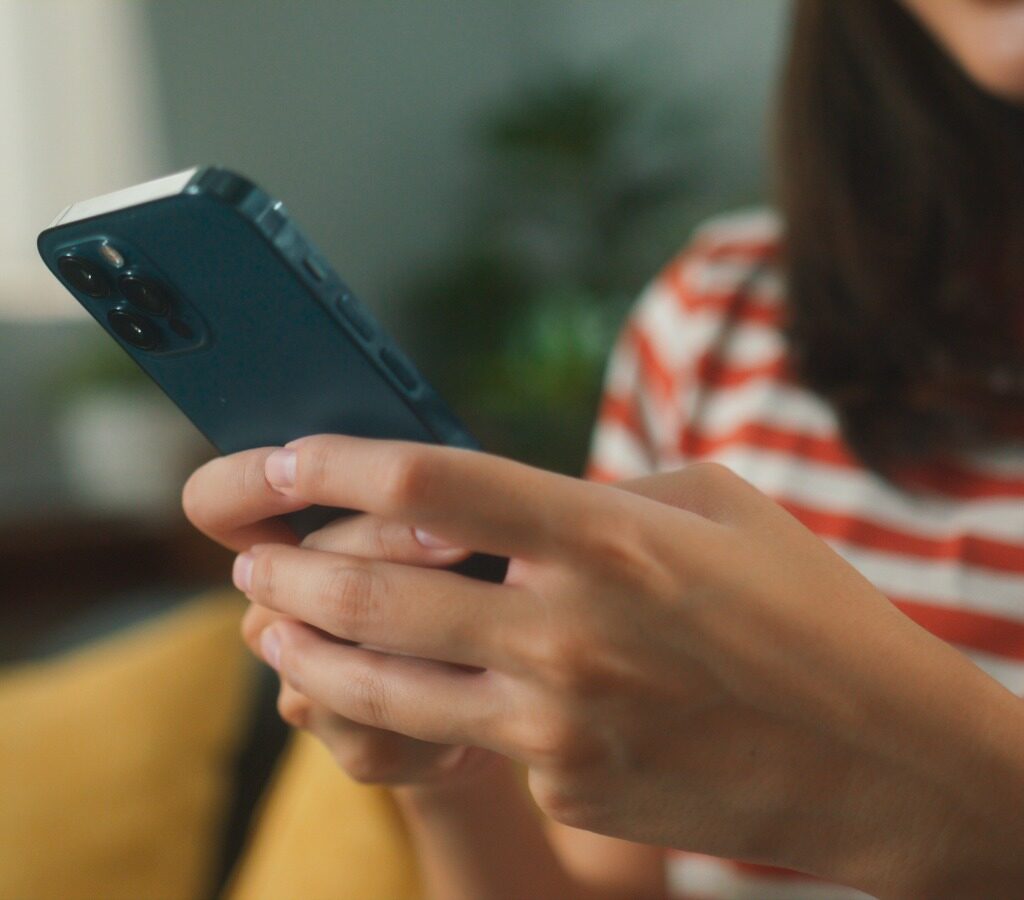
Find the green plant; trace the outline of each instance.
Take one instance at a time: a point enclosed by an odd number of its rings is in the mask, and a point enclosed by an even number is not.
[[[472,237],[411,286],[409,308],[417,359],[489,448],[556,470],[578,472],[583,462],[606,354],[633,296],[683,239],[689,199],[701,174],[698,119],[684,103],[667,103],[613,68],[595,72],[560,72],[528,85],[481,117],[477,137],[483,163]]]

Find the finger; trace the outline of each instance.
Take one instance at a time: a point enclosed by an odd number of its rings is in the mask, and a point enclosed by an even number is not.
[[[283,678],[299,692],[344,718],[432,743],[469,744],[509,754],[512,745],[506,738],[506,684],[489,672],[470,672],[420,659],[389,655],[333,641],[307,625],[285,621],[270,626],[263,634],[264,655],[275,663]]]
[[[261,448],[216,458],[196,470],[184,485],[182,503],[187,518],[197,529],[221,544],[235,550],[242,550],[258,542],[297,543],[297,537],[286,524],[275,517],[303,508],[309,504],[294,497],[285,496],[267,483],[265,475],[265,463],[274,448]]]
[[[254,655],[259,659],[263,659],[260,643],[260,636],[265,628],[276,622],[286,618],[280,614],[260,605],[250,604],[243,615],[241,625],[241,633],[244,641]]]
[[[358,782],[369,784],[400,784],[423,780],[424,776],[445,771],[463,756],[465,748],[435,744],[358,723],[335,714],[321,704],[308,701],[310,706],[305,727],[327,747],[337,764]]]
[[[315,504],[357,509],[415,525],[455,545],[500,555],[533,558],[550,556],[571,542],[572,533],[594,512],[595,497],[616,491],[478,452],[426,444],[372,440],[336,435],[319,435],[298,440],[267,459],[267,478],[282,492]]]
[[[275,612],[309,624],[336,637],[404,654],[477,667],[506,668],[511,665],[505,637],[520,628],[524,613],[534,608],[527,591],[517,586],[491,584],[447,572],[280,545],[258,545],[238,559],[235,566],[236,582],[253,601]]]
[[[313,702],[290,686],[286,682],[282,682],[278,695],[277,708],[280,717],[288,724],[295,728],[305,729],[309,727],[313,716]]]
[[[405,523],[368,514],[342,518],[308,535],[300,545],[305,548],[419,566],[449,566],[470,554],[469,550],[439,543],[428,535],[417,534],[417,529]]]
[[[443,773],[447,768],[446,764],[457,762],[464,749],[419,740],[347,719],[333,712],[322,704],[312,701],[282,679],[277,704],[278,713],[284,721],[293,727],[308,730],[326,746],[338,764],[355,780],[365,783],[403,783],[421,777],[427,768]]]

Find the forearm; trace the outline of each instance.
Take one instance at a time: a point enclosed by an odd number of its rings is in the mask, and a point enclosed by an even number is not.
[[[828,756],[828,767],[833,773],[832,784],[819,795],[819,802],[801,813],[816,824],[781,846],[769,846],[768,860],[807,871],[829,880],[856,887],[885,900],[937,900],[954,897],[964,900],[1017,900],[1024,895],[1024,869],[1021,864],[1024,844],[1018,823],[995,813],[987,818],[964,806],[957,794],[922,774],[919,766],[901,766],[876,758],[846,759],[834,752]],[[968,771],[960,772],[965,784],[976,784],[975,773]]]
[[[861,785],[860,802],[865,805],[873,797],[875,823],[884,843],[878,844],[875,859],[853,862],[871,873],[858,884],[883,898],[1016,898],[1024,896],[1024,703],[971,664],[964,656],[943,645],[940,651],[933,645],[917,659],[893,660],[903,671],[884,674],[890,685],[873,705],[868,691],[860,741],[873,749],[851,783]],[[903,690],[892,691],[891,684],[900,684]]]
[[[501,761],[455,786],[399,788],[394,792],[413,839],[428,897],[434,900],[479,900],[482,896],[492,900],[518,900],[527,896],[533,900],[628,900],[639,900],[643,895],[632,889],[629,893],[586,885],[571,876],[562,863],[539,815],[511,764]]]
[[[1024,703],[995,684],[962,692],[963,708],[952,708],[946,746],[937,741],[933,757],[938,760],[936,770],[945,776],[935,777],[936,788],[950,797],[949,809],[940,821],[929,823],[921,832],[931,843],[918,847],[923,864],[920,883],[897,893],[901,896],[977,898],[981,900],[1015,899],[1024,896]]]

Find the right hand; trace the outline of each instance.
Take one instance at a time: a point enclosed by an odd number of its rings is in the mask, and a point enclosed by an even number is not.
[[[430,743],[349,720],[312,701],[282,681],[277,708],[285,722],[309,731],[324,743],[342,769],[358,782],[397,785],[445,785],[476,774],[501,759],[487,750]],[[286,498],[269,486],[264,476],[265,460],[274,448],[250,450],[214,459],[197,470],[188,480],[182,496],[186,515],[196,528],[225,547],[241,552],[259,543],[300,543],[279,517],[304,506]],[[300,545],[323,551],[427,567],[451,566],[469,555],[468,551],[451,547],[431,547],[420,542],[411,527],[367,514],[343,517],[306,537]],[[255,654],[265,659],[259,639],[267,625],[284,617],[253,604],[242,619],[242,636]]]

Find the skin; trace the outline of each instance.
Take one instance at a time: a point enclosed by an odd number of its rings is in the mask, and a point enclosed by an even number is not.
[[[526,766],[531,795],[544,813],[564,825],[636,841],[794,867],[886,897],[971,896],[1019,896],[1024,882],[1024,830],[1018,812],[1024,799],[1024,714],[1018,699],[948,646],[904,617],[861,576],[782,509],[722,467],[702,464],[621,488],[590,484],[467,450],[317,435],[275,452],[255,451],[214,461],[194,475],[186,491],[186,507],[197,526],[213,535],[236,535],[275,513],[314,504],[368,510],[370,520],[330,527],[299,546],[260,543],[239,555],[236,582],[261,610],[249,618],[250,635],[291,690],[311,702],[300,715],[346,761],[359,725],[405,735],[422,743],[398,749],[379,736],[378,758],[394,749],[392,779],[422,783],[403,803],[419,821],[445,822],[435,810],[468,789],[511,797],[504,757]],[[449,545],[505,555],[512,560],[505,585],[489,585],[407,560],[416,553],[412,528]],[[567,875],[551,850],[532,858],[551,897]],[[488,883],[469,875],[460,897]],[[464,809],[449,837],[467,833]],[[430,744],[470,746],[482,751],[455,751]],[[498,854],[493,868],[514,868]]]
[[[901,0],[905,6],[960,65],[968,76],[984,89],[997,96],[1014,103],[1024,103],[1024,3],[1019,0]]]

